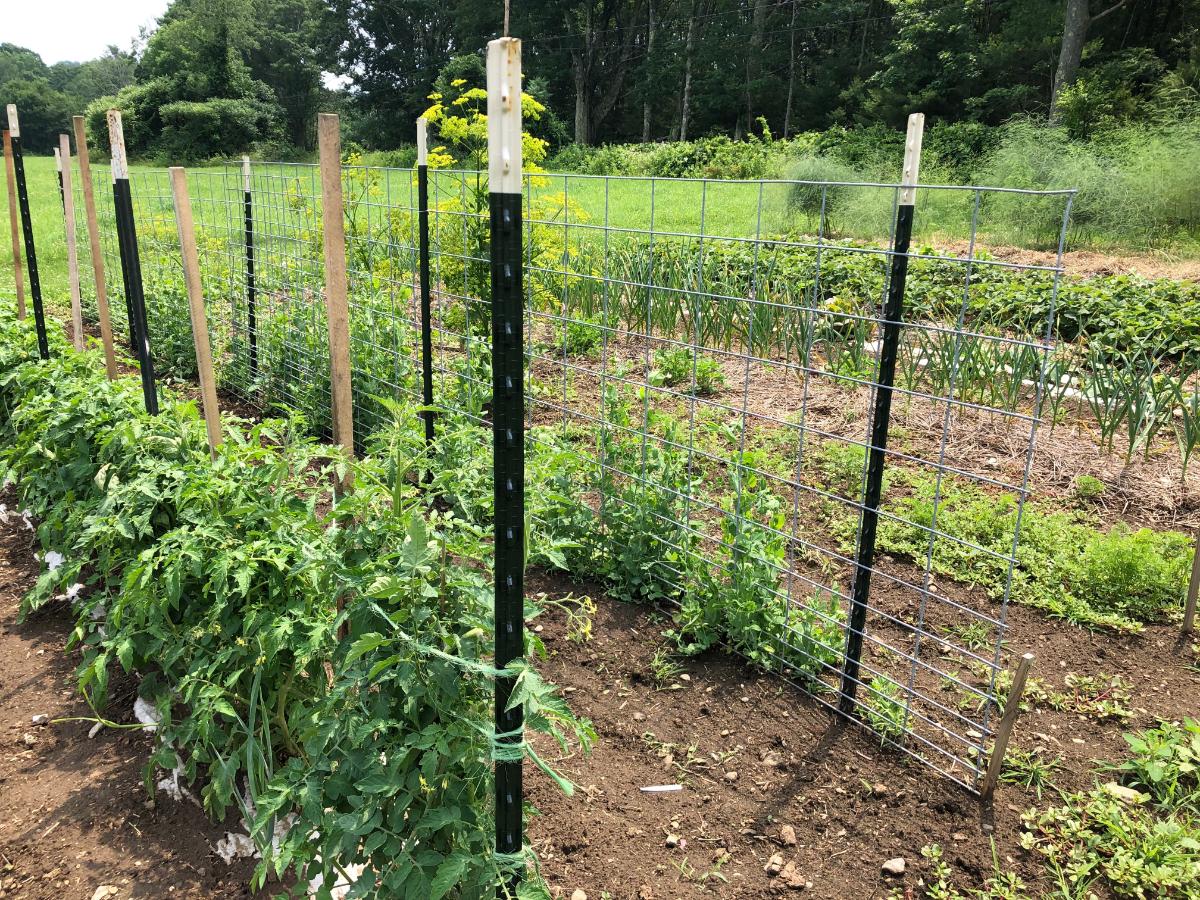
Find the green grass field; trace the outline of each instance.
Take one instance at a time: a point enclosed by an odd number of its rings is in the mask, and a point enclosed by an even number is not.
[[[784,183],[677,179],[609,178],[555,174],[534,177],[526,219],[542,228],[570,227],[575,238],[595,246],[651,231],[666,238],[681,234],[720,238],[815,234],[823,221],[827,235],[879,243],[887,242],[895,193],[890,187],[795,187]],[[998,243],[1053,248],[1065,198],[982,194],[977,201],[970,191],[927,190],[919,195],[913,243],[968,238],[974,215],[981,235]],[[40,276],[48,304],[66,304],[68,291],[64,226],[53,163],[50,157],[28,157],[26,166]],[[191,188],[197,221],[236,241],[240,238],[240,181],[235,170],[217,166],[192,169]],[[315,166],[261,165],[255,167],[256,206],[283,220],[303,203],[310,221],[320,204]],[[144,264],[161,264],[166,259],[148,259],[158,248],[169,247],[173,230],[169,183],[164,170],[136,165],[132,169]],[[346,203],[373,222],[416,203],[412,176],[404,170],[350,169],[347,176]],[[436,173],[431,193],[434,204],[452,208],[473,189],[473,180],[456,172]],[[111,215],[111,196],[107,191],[107,164],[94,164],[101,218]],[[7,240],[0,251],[0,290],[12,291],[12,265]],[[80,261],[86,280],[88,265],[85,232],[80,228]]]
[[[67,258],[63,216],[54,163],[51,157],[26,156],[25,167],[35,239],[36,256],[44,295],[48,301],[59,303],[68,300]],[[0,247],[0,291],[11,297],[14,290],[13,268],[9,233],[7,183],[6,178],[0,185],[0,192],[3,196],[4,237]],[[28,299],[28,281],[25,293]]]

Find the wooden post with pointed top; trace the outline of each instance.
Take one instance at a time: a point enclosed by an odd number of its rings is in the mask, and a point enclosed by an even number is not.
[[[87,143],[85,120],[83,116],[74,116],[72,120],[78,159],[96,298],[97,313],[104,351],[107,376],[111,381],[118,375],[111,319],[106,290],[103,250],[99,232],[96,204]]]
[[[1013,682],[1010,688],[1000,722],[997,727],[995,740],[982,786],[980,796],[984,804],[990,804],[997,786],[1007,748],[1020,706],[1020,702],[1027,680],[1028,674],[1034,658],[1033,654],[1025,653],[1022,658],[1014,675]]]
[[[201,390],[202,410],[204,416],[211,456],[215,459],[222,440],[222,433],[203,292],[195,235],[194,222],[185,169],[173,166],[169,171],[172,185],[176,221],[179,238],[189,305],[189,313]]]
[[[17,194],[10,131],[5,127],[2,132],[3,152],[5,165],[8,202],[11,232],[12,253],[18,320],[24,320],[26,315],[24,287],[24,275],[21,257],[20,234],[20,223],[17,205]]]
[[[59,158],[61,165],[59,173],[65,222],[69,289],[72,318],[72,338],[75,349],[81,352],[84,348],[84,341],[76,226],[70,159],[70,136],[64,133],[59,136]]]
[[[318,117],[318,136],[323,205],[322,210],[324,245],[326,295],[331,373],[331,393],[334,442],[342,446],[349,458],[354,456],[353,405],[351,375],[347,269],[345,247],[344,209],[341,176],[339,116],[331,113],[321,113]],[[348,470],[341,482],[341,490],[348,492],[352,487],[353,473]]]

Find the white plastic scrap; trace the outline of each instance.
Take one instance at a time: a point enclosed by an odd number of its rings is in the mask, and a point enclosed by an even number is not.
[[[170,798],[177,802],[187,799],[197,806],[203,808],[200,802],[180,781],[183,771],[182,766],[177,766],[164,777],[158,780],[156,784],[156,789],[164,793]]]
[[[330,892],[333,900],[344,900],[354,883],[362,877],[366,867],[364,864],[352,864],[344,867],[345,875],[339,875],[336,882]],[[316,875],[308,884],[309,897],[315,897],[325,883],[322,875]]]
[[[248,834],[227,832],[225,837],[217,841],[214,849],[217,856],[221,858],[227,865],[231,865],[235,859],[243,859],[254,858],[258,856],[258,852],[253,842]]]
[[[150,703],[143,698],[139,696],[135,702],[133,710],[134,715],[138,722],[145,726],[145,731],[149,733],[155,732],[162,719],[161,713]]]
[[[45,555],[44,559],[49,571],[54,571],[60,567],[66,558],[58,551],[50,550]]]

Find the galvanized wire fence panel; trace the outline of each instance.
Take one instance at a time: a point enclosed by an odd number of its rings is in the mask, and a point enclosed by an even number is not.
[[[1029,461],[1051,361],[1053,301],[1020,330],[993,319],[973,301],[976,281],[1002,281],[1014,267],[974,252],[981,216],[1003,204],[1030,202],[1052,207],[1063,232],[1069,194],[1031,195],[970,188],[920,189],[934,214],[953,204],[972,216],[971,238],[960,256],[923,249],[912,253],[879,520],[882,546],[896,548],[873,561],[864,627],[850,629],[848,616],[855,579],[861,577],[860,544],[883,320],[881,309],[892,260],[887,223],[894,221],[899,186],[537,176],[527,178],[527,275],[531,437],[579,461],[573,478],[595,514],[606,561],[595,568],[629,597],[678,605],[677,636],[686,647],[721,643],[794,680],[821,702],[847,711],[891,742],[963,784],[972,785],[985,764],[1021,511],[1029,493]],[[976,491],[994,492],[1001,522],[983,538],[945,525],[946,498]],[[838,240],[835,213],[842,204],[867,202],[880,210],[879,242]],[[951,583],[947,571],[967,556],[996,572],[994,592],[970,592]],[[1018,450],[1015,468],[978,454],[970,435],[981,430],[1003,434]],[[853,630],[865,646],[849,700],[841,687]],[[917,237],[931,234],[936,223],[918,202]],[[1044,267],[1052,296],[1060,273],[1054,264]]]
[[[815,699],[873,728],[887,741],[970,788],[987,763],[991,717],[1005,689],[1001,660],[1008,597],[1019,570],[1018,535],[1038,421],[1057,414],[1065,382],[1051,336],[1061,265],[1003,263],[976,248],[989,216],[1018,210],[1040,228],[1064,236],[1072,195],[955,187],[920,187],[908,267],[887,449],[872,443],[885,294],[891,272],[899,186],[530,175],[524,181],[527,380],[526,500],[530,561],[601,579],[616,596],[676,607],[675,637],[685,652],[720,644],[797,683]],[[247,220],[244,176],[237,167],[189,172],[218,381],[227,396],[264,410],[282,406],[300,413],[317,433],[329,432],[328,333],[324,308],[319,177],[314,165],[253,164]],[[343,170],[357,442],[395,420],[392,400],[422,401],[417,172],[352,166]],[[432,369],[444,464],[486,471],[490,463],[491,321],[487,182],[480,173],[428,172]],[[186,377],[191,338],[167,175],[135,171],[132,185],[154,352],[164,369]],[[114,328],[127,334],[108,182],[96,179]],[[878,516],[879,541],[861,630],[849,627],[853,587],[862,570],[861,525],[867,512]],[[491,500],[465,477],[447,487],[461,515],[487,519]],[[947,214],[970,220],[970,239],[947,250],[926,246]],[[1026,315],[1001,317],[987,297],[1027,289],[1027,276],[1038,281]],[[985,526],[955,519],[963,498],[993,497],[996,513]],[[885,460],[879,506],[867,505],[867,464],[873,449]],[[877,225],[875,240],[841,238],[838,217],[853,207],[859,234],[865,217]],[[990,574],[991,590],[967,589],[949,577],[960,566],[978,566]],[[847,664],[858,635],[862,658]]]

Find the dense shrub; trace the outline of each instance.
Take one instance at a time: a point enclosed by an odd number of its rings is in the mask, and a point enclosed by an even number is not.
[[[1120,522],[1107,532],[1092,536],[1070,568],[1068,579],[1074,593],[1094,608],[1144,621],[1154,620],[1162,611],[1179,603],[1189,567],[1189,540],[1179,532],[1155,532],[1145,527],[1134,532]]]
[[[159,743],[146,772],[150,784],[166,769],[166,783],[179,787],[198,784],[206,810],[219,819],[231,808],[247,821],[264,858],[255,879],[292,870],[303,881],[319,876],[331,886],[350,865],[366,866],[361,894],[439,896],[493,893],[505,866],[523,862],[494,858],[491,813],[492,669],[486,664],[492,626],[487,572],[452,560],[490,558],[476,529],[432,508],[416,490],[423,440],[415,410],[397,407],[392,429],[382,429],[376,453],[354,464],[359,490],[334,500],[330,480],[345,462],[339,450],[302,439],[286,422],[226,423],[226,440],[212,460],[196,408],[165,391],[158,417],[143,413],[136,379],[107,380],[98,353],[74,354],[54,327],[50,362],[36,361],[32,328],[6,312],[0,319],[0,400],[8,414],[0,427],[0,467],[35,518],[48,567],[22,606],[25,615],[54,598],[72,598],[78,619],[72,641],[80,646],[79,684],[96,710],[103,710],[111,672],[120,669],[140,677],[139,698],[155,719]],[[577,725],[532,669],[520,667],[514,701],[524,706],[529,728],[565,738]]]

